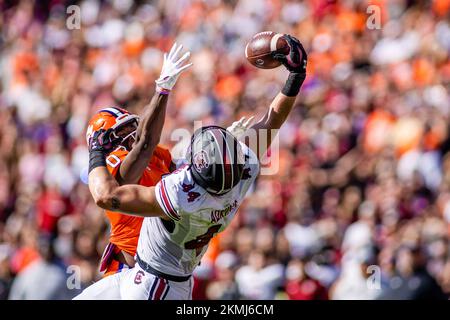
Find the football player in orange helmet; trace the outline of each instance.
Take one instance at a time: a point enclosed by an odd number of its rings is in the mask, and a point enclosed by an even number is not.
[[[118,147],[107,156],[107,167],[109,171],[120,185],[131,184],[139,184],[145,186],[155,186],[160,180],[162,175],[169,173],[175,168],[168,150],[158,145],[164,122],[168,96],[180,74],[193,64],[187,62],[191,54],[187,52],[180,58],[182,46],[175,43],[169,53],[164,55],[164,61],[160,77],[156,81],[156,91],[151,101],[145,108],[141,118],[119,107],[110,107],[102,109],[95,114],[89,122],[86,135],[88,145],[93,134],[98,131],[111,129],[112,139],[118,141]],[[116,273],[134,266],[134,259],[140,230],[143,218],[121,214],[120,212],[105,211],[111,225],[111,231],[109,243],[105,249],[100,264],[100,270],[106,276]]]
[[[155,187],[145,187],[138,185],[119,186],[117,182],[107,171],[106,157],[117,141],[109,130],[97,131],[90,140],[89,187],[97,205],[107,210],[120,211],[133,216],[137,215],[146,217],[140,234],[136,266],[124,273],[119,273],[101,280],[86,289],[74,299],[113,299],[184,300],[191,299],[193,286],[192,273],[206,251],[210,240],[230,224],[249,189],[260,173],[259,159],[266,154],[277,132],[285,122],[292,110],[306,76],[307,54],[299,40],[289,35],[283,35],[284,39],[288,42],[290,49],[288,55],[274,54],[274,58],[280,61],[289,72],[288,78],[280,91],[273,100],[264,116],[250,128],[250,134],[239,138],[246,141],[239,142],[229,131],[217,126],[201,127],[192,137],[187,156],[187,165],[164,177]],[[248,124],[242,120],[231,126],[234,132],[241,126],[244,133]],[[156,216],[172,225],[171,231],[164,229],[164,222],[159,221]]]

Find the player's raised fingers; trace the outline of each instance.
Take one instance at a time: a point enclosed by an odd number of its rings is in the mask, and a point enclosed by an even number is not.
[[[193,63],[188,63],[190,64],[187,64],[182,67],[178,69],[177,74],[179,74],[187,69],[193,65]]]
[[[245,127],[247,128],[252,122],[254,118],[254,116],[251,116],[244,124]]]
[[[180,44],[176,49],[172,56],[171,55],[171,59],[172,61],[176,60],[179,54],[183,47],[184,46]]]
[[[243,124],[244,120],[245,122],[246,117],[244,115],[238,122],[239,124]]]
[[[173,52],[174,53],[177,47],[177,43],[175,42],[171,48],[169,52],[168,57],[170,60],[173,56]]]
[[[178,66],[185,62],[186,61],[190,58],[190,52],[186,52],[178,61],[176,61],[175,65]]]

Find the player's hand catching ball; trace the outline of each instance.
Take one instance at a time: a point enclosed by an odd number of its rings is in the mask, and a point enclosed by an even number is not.
[[[156,81],[156,90],[161,93],[166,93],[170,92],[173,88],[180,74],[187,69],[192,66],[192,63],[187,63],[190,57],[190,53],[189,51],[185,53],[180,57],[181,51],[183,47],[182,45],[178,45],[175,42],[169,53],[164,53],[164,60],[160,76]]]
[[[306,77],[307,55],[305,50],[299,40],[294,37],[290,35],[284,35],[283,37],[286,41],[290,49],[287,55],[278,52],[273,53],[273,58],[281,62],[286,68],[290,72],[287,80],[284,86],[281,91],[285,96],[289,97],[293,97],[297,96],[304,81]]]
[[[117,146],[121,139],[112,135],[113,130],[111,128],[107,130],[101,129],[95,132],[90,139],[89,146],[89,152],[95,152],[97,151],[106,154],[114,150]]]
[[[285,55],[281,53],[274,52],[273,58],[279,61],[291,72],[301,74],[306,74],[307,54],[303,46],[298,39],[290,35],[284,35],[283,37],[288,44],[290,49],[289,54]]]

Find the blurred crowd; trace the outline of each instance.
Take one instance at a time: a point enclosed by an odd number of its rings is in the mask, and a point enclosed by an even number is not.
[[[255,33],[267,30],[292,34],[301,40],[309,54],[308,74],[293,112],[279,134],[279,151],[270,155],[277,169],[274,175],[261,175],[230,228],[211,241],[210,248],[195,273],[194,299],[447,299],[450,295],[450,60],[450,1],[444,0],[315,0],[158,0],[152,1],[106,0],[63,1],[59,0],[12,1],[0,0],[0,78],[0,299],[69,299],[100,277],[97,264],[108,240],[109,226],[103,212],[94,205],[85,182],[88,155],[85,138],[86,121],[100,108],[117,105],[139,114],[154,93],[154,83],[162,64],[162,55],[176,40],[192,52],[193,70],[182,75],[170,97],[161,144],[174,147],[171,134],[177,127],[192,130],[194,120],[226,126],[242,116],[262,115],[283,84],[287,74],[285,69],[259,70],[245,61],[244,46]]]

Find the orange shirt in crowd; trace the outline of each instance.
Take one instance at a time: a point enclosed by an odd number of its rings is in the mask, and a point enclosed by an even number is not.
[[[363,140],[363,144],[365,151],[371,154],[376,153],[380,151],[385,147],[389,140],[392,128],[395,122],[394,118],[389,112],[382,110],[376,110],[368,115],[364,131]]]

